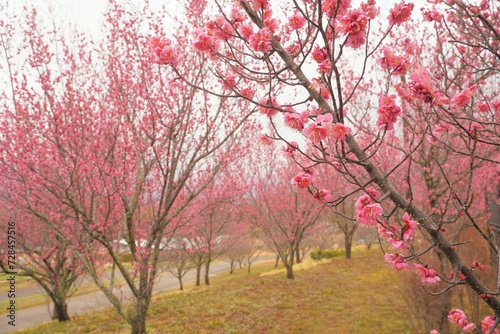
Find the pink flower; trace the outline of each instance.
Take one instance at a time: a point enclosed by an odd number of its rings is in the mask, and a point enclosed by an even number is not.
[[[280,108],[280,107],[276,101],[276,97],[272,97],[271,100],[268,98],[262,98],[259,102],[260,105],[258,107],[261,114],[265,114],[267,117],[271,117],[275,115],[279,112],[278,108]]]
[[[465,313],[462,310],[458,309],[454,309],[449,312],[448,317],[449,321],[458,325],[461,327],[463,332],[470,332],[475,329],[475,325],[474,323],[470,323],[467,321]]]
[[[233,37],[234,30],[231,24],[226,20],[224,16],[219,16],[213,21],[209,21],[206,25],[210,35],[215,37],[220,40],[226,41]]]
[[[239,27],[239,25],[245,20],[245,16],[239,9],[238,11],[238,7],[233,7],[231,11],[231,21],[235,27]]]
[[[196,41],[194,44],[195,49],[196,49],[200,51],[206,51],[213,50],[215,47],[216,43],[213,37],[209,35],[205,32],[198,32]]]
[[[264,144],[267,145],[271,145],[273,142],[273,140],[266,135],[262,134],[260,134],[259,137],[259,141]]]
[[[474,93],[477,88],[476,86],[471,86],[473,87],[467,87],[463,89],[460,93],[455,96],[452,100],[457,106],[462,107],[466,106],[467,105],[471,103],[473,93]]]
[[[390,248],[393,250],[397,250],[402,251],[408,249],[408,247],[404,242],[403,240],[397,238],[391,237],[390,236],[387,240],[387,241],[390,245]]]
[[[240,91],[240,93],[241,95],[249,99],[253,99],[253,98],[255,94],[255,90],[251,88],[245,88]]]
[[[249,40],[250,46],[254,51],[267,52],[272,50],[271,39],[271,33],[269,29],[267,28],[263,28],[258,31],[250,36]]]
[[[358,48],[361,46],[365,44],[366,38],[366,30],[362,30],[357,33],[352,33],[348,35],[345,45],[354,49]]]
[[[245,40],[249,41],[251,36],[254,34],[252,27],[248,24],[242,24],[238,29],[238,31],[242,36]]]
[[[305,124],[308,120],[309,113],[306,111],[299,114],[294,112],[290,112],[285,114],[284,119],[284,123],[289,127],[296,130],[301,131],[303,130]]]
[[[328,59],[328,55],[327,51],[323,48],[321,48],[317,45],[315,45],[315,47],[312,53],[311,54],[313,58],[317,63],[321,63]]]
[[[373,0],[368,0],[368,2],[366,3],[362,3],[361,6],[362,9],[365,13],[370,19],[375,19],[375,17],[379,14],[379,10],[375,5],[375,1]]]
[[[330,73],[331,69],[332,69],[332,65],[330,61],[330,60],[326,59],[328,60],[322,61],[324,62],[319,63],[318,68],[318,72],[321,74],[326,73]]]
[[[313,197],[321,201],[321,200],[325,202],[329,202],[333,200],[333,198],[329,190],[325,189],[320,189],[322,190],[319,190],[315,193],[314,193]]]
[[[389,263],[392,267],[393,269],[398,270],[408,270],[411,268],[410,267],[404,258],[399,254],[386,253],[384,256],[385,261]]]
[[[378,59],[377,62],[383,69],[390,70],[392,74],[397,75],[402,75],[406,74],[407,70],[409,67],[409,62],[405,59],[392,53],[389,48],[385,47],[382,49],[384,56]]]
[[[160,64],[176,66],[178,61],[179,55],[179,49],[171,44],[171,41],[167,39],[161,39],[158,37],[153,37],[148,40],[150,47],[154,50],[158,58]]]
[[[487,112],[489,111],[489,107],[487,103],[483,102],[478,102],[476,106],[479,112]]]
[[[439,334],[441,333],[436,330],[431,330],[429,334]]]
[[[254,0],[253,3],[255,9],[259,10],[267,8],[269,4],[268,5],[268,0]]]
[[[366,26],[368,21],[368,17],[366,15],[362,10],[356,9],[351,9],[343,16],[339,20],[339,28],[341,33],[348,34],[356,34],[362,31],[366,31]]]
[[[476,327],[474,323],[469,323],[469,324],[463,327],[462,326],[462,331],[466,332],[470,332],[474,330]]]
[[[322,114],[317,116],[316,121],[316,123],[320,125],[325,126],[328,124],[331,124],[333,120],[333,116],[329,113],[325,113],[327,114]]]
[[[277,19],[272,17],[272,10],[269,8],[264,11],[263,18],[264,25],[268,28],[270,32],[274,34],[279,27],[279,23]],[[279,35],[278,37],[277,36],[278,40],[280,39]]]
[[[340,123],[337,123],[331,127],[330,130],[332,135],[334,139],[339,140],[345,140],[347,135],[351,134],[351,129]]]
[[[450,310],[448,316],[447,316],[449,321],[453,323],[457,324],[462,327],[465,325],[463,324],[467,322],[465,312],[460,309],[452,309],[454,310]]]
[[[491,330],[495,322],[496,318],[495,316],[486,316],[481,322],[481,328],[484,334],[485,333],[490,333]],[[498,329],[494,329],[493,334],[499,334],[499,330]]]
[[[372,226],[376,225],[377,223],[378,218],[382,215],[383,211],[383,210],[379,203],[373,203],[375,204],[370,204],[366,205],[359,211],[357,211],[357,221],[362,224]]]
[[[404,224],[402,227],[403,235],[403,239],[404,241],[408,241],[412,239],[415,234],[415,229],[418,224],[414,221],[410,219],[410,217],[407,212],[402,217]]]
[[[227,75],[222,82],[224,89],[228,89],[231,90],[235,88],[236,86],[236,80],[237,76],[233,74],[229,74],[231,75]]]
[[[323,140],[325,140],[327,136],[327,131],[325,127],[323,126],[319,126],[315,123],[310,123],[302,130],[302,134],[303,134],[310,139],[313,143],[318,144]]]
[[[427,103],[431,102],[435,97],[434,90],[431,78],[421,68],[411,74],[410,77],[412,81],[408,84],[415,97]]]
[[[386,130],[391,130],[394,128],[394,124],[397,120],[397,116],[401,113],[401,108],[395,104],[395,100],[396,96],[392,95],[383,94],[379,99],[379,107],[377,111],[378,115],[377,124],[381,129]]]
[[[441,22],[443,17],[442,16],[439,12],[434,9],[433,10],[429,10],[422,8],[421,9],[422,15],[425,21],[432,22],[432,21]]]
[[[298,12],[296,12],[289,20],[289,26],[294,30],[298,30],[303,27],[306,21],[306,20],[302,14]]]
[[[348,35],[346,41],[346,46],[354,48],[357,48],[364,44],[366,39],[366,27],[368,19],[364,11],[357,9],[348,10],[346,14],[340,17],[339,22],[339,31],[343,33]]]
[[[413,265],[417,274],[420,278],[421,279],[421,283],[425,285],[431,285],[435,284],[441,280],[437,275],[434,269],[430,268],[428,268],[417,263],[413,263]]]
[[[365,206],[373,203],[372,199],[371,198],[368,194],[365,194],[358,198],[355,204],[355,207],[356,211],[361,211]]]
[[[336,14],[339,15],[343,15],[347,10],[351,4],[351,0],[322,0],[322,7],[323,11],[328,17],[332,17]]]
[[[312,180],[312,178],[311,174],[307,173],[301,173],[292,178],[291,182],[292,186],[296,186],[300,188],[305,188],[309,186]]]
[[[413,3],[406,4],[402,1],[394,6],[390,11],[390,15],[388,16],[389,24],[391,25],[395,24],[399,26],[402,23],[406,21],[410,18],[414,5]]]

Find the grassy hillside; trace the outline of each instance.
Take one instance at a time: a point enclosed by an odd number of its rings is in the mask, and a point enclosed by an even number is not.
[[[231,275],[225,274],[214,277],[210,287],[197,288],[190,286],[183,292],[172,291],[159,294],[154,299],[148,320],[148,333],[315,333],[358,334],[411,333],[407,318],[407,308],[399,290],[397,273],[387,267],[383,261],[380,250],[355,252],[352,259],[335,258],[321,263],[309,260],[297,267],[296,279],[292,281],[285,278],[283,270],[273,270],[273,262],[255,265],[250,276],[243,269]],[[21,333],[129,333],[128,326],[112,309],[104,309],[74,318],[71,322],[65,324],[51,323]]]

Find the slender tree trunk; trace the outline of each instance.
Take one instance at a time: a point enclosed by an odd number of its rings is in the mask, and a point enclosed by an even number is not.
[[[279,262],[280,258],[279,255],[276,255],[276,259],[274,268],[277,269],[278,267]]]
[[[230,264],[230,270],[229,274],[232,274],[234,271],[236,267],[236,263],[235,261],[231,261]],[[241,267],[240,268],[241,270]]]
[[[142,303],[139,300],[136,304],[136,314],[134,318],[132,319],[131,324],[131,334],[146,334],[146,315],[141,311],[142,307],[138,305]]]
[[[354,233],[346,233],[344,234],[345,246],[345,252],[346,250],[345,258],[347,259],[351,259],[352,241]]]
[[[202,265],[201,263],[196,265],[196,284],[194,285],[199,286],[200,286],[201,278],[201,269]]]
[[[302,259],[300,249],[298,246],[295,252],[296,256],[296,263],[301,263]]]
[[[293,264],[294,266],[295,251],[294,253],[293,247],[289,255],[288,261],[284,261],[287,273],[287,279],[294,279]]]
[[[140,270],[140,274],[139,285],[138,290],[134,300],[134,313],[130,319],[131,329],[131,334],[146,334],[146,316],[148,311],[151,294],[152,282],[149,281],[148,276],[148,271],[144,265]]]
[[[68,312],[67,304],[65,298],[57,300],[53,300],[54,304],[53,314],[52,319],[56,319],[60,322],[69,321],[70,319]]]
[[[183,275],[182,276],[182,271],[180,268],[177,273],[179,275],[177,276],[179,281],[180,290],[183,291],[183,283],[182,279]]]
[[[293,266],[291,266],[287,263],[285,263],[286,270],[287,274],[287,279],[292,279],[293,281],[294,277]]]
[[[248,271],[247,269],[249,275],[251,272],[251,262],[248,262]]]
[[[210,264],[210,260],[206,260],[208,261],[205,264],[205,275],[204,279],[205,285],[209,285],[210,284],[209,281],[209,274]]]

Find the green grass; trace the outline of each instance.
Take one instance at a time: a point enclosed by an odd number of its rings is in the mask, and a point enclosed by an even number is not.
[[[31,277],[27,277],[23,275],[16,274],[15,276],[16,280],[16,289],[18,288],[22,288],[34,286],[37,284]],[[0,273],[0,293],[6,292],[10,290],[10,285],[7,280],[13,274],[10,274]]]
[[[149,313],[148,333],[313,333],[362,334],[411,333],[407,318],[406,305],[398,287],[399,281],[397,273],[387,268],[379,251],[353,253],[353,257],[350,261],[342,258],[320,261],[306,260],[304,264],[297,267],[295,280],[287,280],[282,269],[273,270],[273,261],[254,265],[251,275],[246,274],[246,269],[238,270],[233,275],[223,274],[212,278],[212,286],[196,288],[189,284],[185,292],[169,291],[155,296]],[[111,309],[103,309],[77,317],[70,322],[63,324],[53,322],[21,333],[129,333],[129,326]]]

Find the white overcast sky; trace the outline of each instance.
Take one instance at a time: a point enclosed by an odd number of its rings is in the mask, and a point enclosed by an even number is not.
[[[49,7],[48,3],[52,4],[52,11],[61,22],[72,21],[81,29],[84,31],[90,31],[94,32],[98,31],[99,22],[106,7],[107,1],[103,0],[43,0],[38,2],[42,11],[48,11]],[[402,0],[378,0],[377,5],[381,8],[383,15],[387,15],[386,13],[390,7],[392,7],[394,3],[398,3]],[[173,8],[178,0],[150,0],[150,4],[153,8],[162,4],[171,2]],[[425,5],[425,0],[405,0],[408,2],[412,1],[415,5],[414,14],[419,13],[422,6]],[[18,3],[23,3],[30,2],[29,0],[18,0]],[[139,4],[143,1],[137,0]],[[7,0],[0,0],[1,1],[9,1]]]

